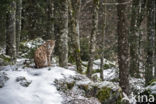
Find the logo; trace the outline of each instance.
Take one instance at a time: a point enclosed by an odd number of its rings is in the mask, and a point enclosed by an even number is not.
[[[153,95],[146,96],[148,95],[137,95],[139,96],[134,95],[133,91],[130,95],[131,96],[127,96],[127,94],[123,92],[123,96],[124,96],[121,101],[123,102],[124,101],[128,101],[129,103],[130,104],[136,104],[137,102],[141,103],[146,102],[152,103],[156,100],[155,99]]]

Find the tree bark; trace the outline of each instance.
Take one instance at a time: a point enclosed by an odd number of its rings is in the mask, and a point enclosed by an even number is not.
[[[131,22],[130,33],[130,37],[129,41],[130,45],[130,73],[132,77],[139,77],[139,64],[138,53],[139,37],[137,31],[138,30],[137,23],[137,16],[139,12],[139,0],[133,0],[132,5],[132,11]]]
[[[81,0],[68,0],[69,6],[69,15],[71,19],[70,21],[71,29],[70,27],[71,35],[72,45],[74,49],[74,53],[73,53],[75,58],[77,69],[78,72],[82,73],[81,61],[80,46],[80,40],[79,25],[79,18],[80,12]]]
[[[155,65],[155,79],[156,77],[156,20],[154,20],[155,28],[155,57],[154,55],[155,59],[154,57],[155,61],[154,59]],[[154,8],[154,18],[156,18],[156,0],[155,2],[154,5],[155,3]]]
[[[46,39],[54,39],[54,0],[47,0],[47,32]]]
[[[28,0],[27,15],[26,13],[27,17],[27,21],[28,27],[27,29],[29,38],[30,39],[32,40],[36,38],[38,34],[37,25],[37,8],[38,10],[37,5],[37,0]]]
[[[7,55],[11,56],[13,63],[16,61],[16,2],[14,1],[12,1],[9,7],[10,7],[7,12],[6,21],[6,55]]]
[[[145,81],[147,86],[148,84],[152,79],[153,77],[153,70],[154,64],[153,60],[154,56],[153,58],[154,54],[154,41],[155,31],[154,33],[155,28],[155,24],[154,19],[155,21],[154,14],[154,10],[155,0],[148,0],[147,5],[147,57],[146,64],[145,77]]]
[[[20,41],[21,33],[21,24],[22,10],[22,0],[17,0],[16,5],[17,3],[16,12],[16,50],[18,56],[19,48]]]
[[[55,9],[54,7],[55,11],[55,30],[56,38],[58,46],[59,56],[59,65],[62,67],[67,67],[68,65],[68,1],[66,0],[56,0],[54,1],[55,5],[54,3]]]
[[[99,0],[93,0],[93,16],[92,23],[93,21],[93,26],[90,38],[90,44],[89,53],[89,57],[87,71],[87,75],[90,79],[91,77],[91,76],[93,68],[93,64],[96,48],[96,38],[98,26],[98,16],[99,4]]]
[[[129,61],[128,46],[129,46],[128,43],[128,23],[126,22],[128,18],[127,19],[126,10],[128,4],[122,4],[123,2],[127,2],[130,0],[118,0],[119,5],[117,6],[118,20],[117,26],[118,42],[118,56],[119,72],[119,80],[120,78],[119,84],[122,89],[122,91],[128,95],[129,95],[129,66],[128,68]]]
[[[104,68],[104,64],[103,66],[104,62],[103,63],[104,58],[104,48],[105,46],[104,47],[105,43],[106,27],[107,22],[106,18],[107,20],[106,13],[107,9],[106,5],[102,5],[103,11],[102,13],[103,19],[102,34],[102,35],[101,39],[102,38],[101,42],[100,47],[102,51],[101,52],[101,60],[100,58],[101,62],[100,67],[101,72],[100,70],[100,76],[101,80],[104,80],[103,72]],[[104,3],[107,3],[107,0],[105,0]]]

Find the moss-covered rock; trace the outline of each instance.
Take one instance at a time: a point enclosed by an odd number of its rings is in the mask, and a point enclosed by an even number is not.
[[[6,73],[4,72],[0,72],[0,88],[4,87],[5,84],[8,79],[9,81],[9,78],[8,78]]]
[[[104,87],[100,89],[97,93],[97,98],[98,98],[100,102],[104,102],[106,100],[110,97],[111,89],[106,87]]]
[[[114,90],[108,87],[103,87],[99,89],[98,90],[96,96],[102,104],[122,104],[121,101],[122,95],[121,97],[121,92],[118,90],[114,91]]]
[[[12,63],[11,58],[12,57],[2,54],[0,54],[0,66],[3,66],[8,65]]]
[[[20,85],[24,87],[28,87],[32,82],[32,81],[26,79],[25,77],[21,76],[16,78],[16,82],[19,82]]]
[[[74,87],[75,83],[75,81],[70,81],[72,82],[66,82],[67,86],[68,89],[72,89]]]

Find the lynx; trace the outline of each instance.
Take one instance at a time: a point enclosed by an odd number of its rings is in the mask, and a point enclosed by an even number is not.
[[[47,42],[42,45],[38,48],[37,49],[35,52],[34,59],[34,63],[35,61],[36,68],[40,68],[48,66],[51,66],[51,58],[53,50],[55,45],[55,41],[53,40],[48,40]]]

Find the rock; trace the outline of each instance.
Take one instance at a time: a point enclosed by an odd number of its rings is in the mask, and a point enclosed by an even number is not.
[[[0,66],[4,66],[8,65],[12,63],[11,61],[11,57],[3,54],[0,54]]]
[[[28,87],[32,82],[33,81],[28,81],[25,77],[21,76],[16,78],[16,82],[19,82],[20,85],[24,87]]]
[[[101,82],[96,82],[96,83],[91,80],[85,76],[80,74],[76,74],[78,75],[72,76],[72,77],[59,80],[55,81],[55,82],[58,92],[59,90],[64,97],[66,99],[63,104],[100,104],[100,101],[103,104],[118,104],[121,100],[121,90],[118,84],[111,82],[107,81]]]
[[[6,82],[9,78],[8,78],[6,73],[4,72],[0,72],[0,88],[4,87],[4,86]]]
[[[72,99],[68,101],[63,103],[64,104],[102,104],[95,98],[87,98],[89,99],[85,98],[80,98],[82,99]]]

